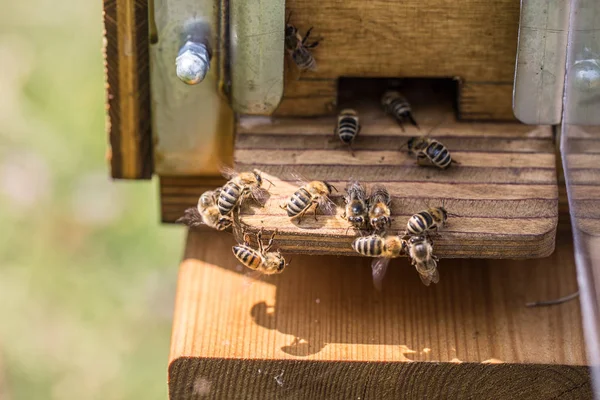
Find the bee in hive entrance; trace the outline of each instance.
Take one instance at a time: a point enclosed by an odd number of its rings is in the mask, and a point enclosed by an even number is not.
[[[270,238],[266,247],[263,247],[262,238],[263,228],[256,234],[256,238],[258,245],[258,249],[254,249],[250,247],[248,237],[246,233],[243,234],[245,244],[233,246],[232,249],[234,256],[245,266],[255,271],[268,275],[278,274],[282,272],[287,265],[283,256],[279,251],[270,252],[270,250],[273,245],[274,240],[277,230],[274,231]]]
[[[342,218],[346,219],[353,226],[358,229],[362,229],[366,227],[368,216],[368,206],[366,202],[366,190],[364,186],[357,181],[351,181],[346,188],[346,196],[344,197],[346,205]]]
[[[358,238],[353,242],[352,246],[355,251],[364,256],[378,258],[372,262],[372,273],[374,286],[381,291],[382,282],[388,267],[390,259],[399,257],[406,253],[407,246],[405,241],[399,235],[392,235],[384,237],[377,234]]]
[[[221,215],[230,215],[234,209],[240,206],[247,197],[252,197],[259,205],[263,205],[267,192],[266,190],[262,188],[263,179],[258,171],[246,172],[238,173],[232,169],[222,166],[221,171],[225,177],[230,180],[220,189],[218,197],[217,204]]]
[[[381,101],[384,111],[388,114],[394,117],[404,132],[403,123],[407,120],[418,129],[420,129],[412,114],[412,110],[410,105],[406,98],[397,91],[392,90],[384,93]]]
[[[198,227],[202,225],[221,231],[230,227],[233,221],[229,215],[222,216],[217,205],[217,200],[221,189],[217,189],[213,191],[205,191],[200,197],[198,201],[197,207],[193,207],[186,209],[184,215],[175,222],[182,223],[190,227]]]
[[[407,143],[409,153],[417,157],[417,165],[432,165],[441,169],[447,169],[452,163],[461,164],[452,159],[450,151],[440,142],[435,139],[422,136],[420,137],[412,137]]]
[[[359,123],[359,119],[356,111],[352,109],[346,109],[341,111],[338,117],[336,128],[334,130],[334,136],[337,136],[344,143],[348,145],[348,148],[353,157],[355,155],[352,148],[352,144],[361,130],[361,127]]]
[[[408,253],[411,259],[411,263],[416,269],[423,284],[428,286],[432,283],[439,283],[439,274],[437,268],[437,257],[433,253],[433,243],[430,238],[424,235],[418,235],[410,238],[407,245],[408,249]]]
[[[427,210],[421,211],[410,217],[408,221],[406,235],[418,235],[443,228],[447,221],[448,217],[448,213],[444,207],[432,207]]]
[[[317,64],[310,50],[318,46],[320,39],[309,44],[307,42],[313,27],[309,28],[309,29],[303,38],[297,28],[289,22],[291,18],[291,11],[286,22],[285,35],[285,48],[300,71],[312,71],[316,70]]]
[[[369,207],[368,216],[370,225],[372,229],[379,233],[383,232],[391,226],[392,219],[390,218],[391,212],[390,208],[391,206],[391,197],[387,189],[382,185],[377,184],[372,187],[370,196],[368,201]]]
[[[317,181],[307,182],[305,178],[299,176],[294,174],[299,182],[303,184],[288,200],[286,204],[280,207],[287,211],[287,215],[292,219],[297,218],[300,223],[307,211],[314,206],[314,215],[316,221],[317,219],[316,215],[319,208],[323,209],[325,214],[333,214],[335,210],[335,204],[329,198],[333,190],[337,190],[333,185],[323,181]]]

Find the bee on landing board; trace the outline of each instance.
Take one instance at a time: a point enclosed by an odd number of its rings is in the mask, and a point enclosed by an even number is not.
[[[431,165],[441,169],[447,169],[452,163],[461,164],[454,160],[453,160],[449,151],[442,143],[435,139],[423,136],[419,137],[412,137],[407,143],[408,153],[417,157],[417,164],[422,166]]]
[[[390,218],[391,212],[390,208],[391,204],[391,197],[387,189],[381,185],[374,185],[371,190],[371,194],[368,201],[369,206],[368,217],[370,226],[377,232],[381,233],[391,226],[392,219]]]
[[[351,181],[346,188],[346,194],[344,197],[346,205],[342,217],[352,224],[356,229],[363,229],[366,227],[368,215],[368,207],[366,201],[366,190],[364,186],[357,181]]]
[[[410,237],[407,245],[409,257],[411,258],[411,262],[419,274],[419,276],[424,285],[428,286],[432,283],[439,283],[439,274],[437,267],[438,258],[433,255],[433,243],[427,236],[421,235]]]
[[[372,273],[374,286],[381,291],[382,282],[388,267],[390,259],[399,257],[406,253],[406,241],[399,236],[395,235],[384,236],[374,235],[360,237],[354,240],[352,246],[355,251],[364,256],[371,257],[377,257],[372,263]]]
[[[354,157],[354,152],[352,148],[352,144],[356,137],[359,133],[361,129],[357,112],[352,109],[344,109],[339,113],[336,127],[334,131],[334,136],[337,136],[343,143],[347,144],[350,152]]]
[[[392,90],[384,93],[381,101],[384,111],[388,114],[394,117],[404,132],[403,123],[407,120],[419,130],[419,127],[413,116],[411,107],[407,100],[398,92]]]
[[[443,228],[447,221],[448,217],[448,213],[444,207],[433,207],[417,213],[410,217],[408,221],[406,235],[417,235],[426,234],[432,231],[436,231],[439,229]]]
[[[257,170],[250,172],[243,172],[239,173],[227,167],[222,167],[221,171],[225,177],[230,180],[221,188],[218,197],[217,204],[220,214],[224,216],[230,215],[234,209],[238,208],[247,197],[253,198],[258,204],[263,205],[267,190],[262,188],[263,179]]]
[[[307,43],[308,39],[313,28],[311,27],[306,33],[304,37],[301,36],[297,28],[292,24],[289,21],[291,17],[291,13],[290,13],[286,22],[285,35],[284,41],[286,50],[300,71],[315,71],[317,67],[316,62],[310,50],[318,46],[320,40],[317,40],[311,43]]]
[[[221,189],[217,189],[214,191],[205,191],[200,197],[198,201],[197,207],[193,207],[186,209],[184,215],[175,222],[184,224],[190,227],[197,227],[202,225],[206,225],[214,229],[221,231],[230,227],[233,221],[229,215],[222,216],[217,205],[217,200]]]
[[[279,251],[270,252],[277,230],[274,231],[270,238],[266,247],[263,247],[262,240],[263,228],[256,234],[256,238],[258,245],[258,249],[251,248],[247,239],[247,234],[244,234],[244,244],[233,246],[232,249],[234,256],[245,266],[255,271],[268,275],[278,274],[282,272],[285,268],[287,266],[284,258]]]
[[[299,223],[309,209],[314,208],[314,215],[316,221],[317,209],[321,208],[325,214],[333,214],[335,210],[335,204],[329,198],[333,190],[337,190],[333,185],[323,181],[317,181],[307,182],[303,177],[295,176],[303,184],[288,200],[286,204],[280,207],[287,211],[287,215],[292,219],[297,218]]]

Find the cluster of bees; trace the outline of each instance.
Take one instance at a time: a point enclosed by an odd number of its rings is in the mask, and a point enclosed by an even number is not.
[[[446,224],[448,214],[444,207],[433,207],[413,215],[407,220],[406,231],[395,235],[386,234],[392,223],[391,212],[392,197],[383,185],[374,185],[369,196],[364,185],[357,181],[351,181],[345,189],[345,205],[342,218],[362,234],[352,242],[352,248],[361,255],[376,258],[372,264],[374,284],[379,289],[390,260],[405,255],[410,258],[424,284],[436,283],[440,280],[437,268],[438,259],[433,253],[432,233],[436,232]],[[230,180],[221,187],[201,194],[196,207],[188,208],[178,222],[194,227],[205,225],[221,231],[232,226],[235,213],[249,197],[262,206],[269,192],[262,187],[265,179],[257,170],[239,173],[229,168],[222,168],[223,175]],[[325,215],[334,215],[336,206],[330,197],[336,188],[326,181],[310,181],[295,174],[300,186],[281,207],[286,211],[289,218],[301,223],[306,213],[312,210],[315,218],[319,209]],[[277,231],[271,235],[265,247],[262,242],[263,228],[256,235],[257,249],[253,248],[246,233],[242,233],[244,243],[233,246],[232,251],[239,262],[250,269],[268,275],[281,273],[288,264],[279,250],[271,251]],[[423,136],[410,138],[406,144],[409,154],[415,156],[418,165],[427,165],[445,169],[455,162],[446,147],[435,139]],[[308,43],[311,27],[303,38],[296,27],[287,18],[285,36],[285,46],[292,59],[301,71],[316,69],[316,63],[310,50],[319,44],[319,40]],[[407,122],[419,128],[412,114],[410,104],[399,92],[391,90],[384,93],[380,102],[384,111],[395,119],[404,131],[403,124]],[[351,109],[344,109],[338,116],[334,134],[345,144],[353,156],[352,144],[361,130],[358,113]]]

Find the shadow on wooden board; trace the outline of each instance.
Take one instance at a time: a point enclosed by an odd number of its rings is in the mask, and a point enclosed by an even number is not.
[[[232,237],[225,234],[191,231],[189,237],[185,257],[180,269],[170,358],[169,383],[171,398],[260,398],[421,399],[425,398],[510,399],[592,398],[581,325],[581,313],[578,300],[552,307],[527,308],[524,303],[560,297],[577,290],[570,233],[559,234],[556,252],[549,258],[530,260],[440,260],[440,284],[424,287],[407,259],[393,260],[384,283],[383,292],[374,291],[370,276],[370,260],[353,257],[295,256],[283,275],[252,281],[231,255]]]

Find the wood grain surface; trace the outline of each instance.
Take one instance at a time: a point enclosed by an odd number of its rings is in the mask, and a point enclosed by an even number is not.
[[[180,269],[171,346],[169,373],[169,391],[172,399],[203,398],[233,399],[244,398],[414,399],[431,398],[476,399],[592,399],[581,328],[581,311],[577,300],[552,307],[526,308],[526,302],[560,297],[577,290],[570,233],[566,231],[553,255],[548,259],[521,261],[495,260],[441,260],[440,265],[440,284],[424,287],[406,260],[392,261],[382,292],[376,292],[372,287],[369,259],[323,256],[295,256],[283,274],[254,281],[250,279],[231,254],[232,236],[224,233],[191,231]]]
[[[308,119],[288,118],[267,119],[244,117],[239,122],[234,156],[236,169],[241,171],[259,169],[274,184],[269,189],[270,197],[263,208],[250,204],[243,208],[234,230],[239,239],[242,228],[252,232],[264,227],[267,232],[278,231],[281,249],[295,253],[354,255],[351,243],[357,234],[341,216],[343,212],[342,192],[349,179],[357,179],[369,187],[376,183],[384,183],[393,197],[392,212],[394,221],[390,232],[404,231],[410,215],[432,206],[444,206],[453,216],[435,244],[437,255],[444,257],[528,258],[548,256],[553,250],[557,219],[557,200],[556,159],[551,128],[502,123],[465,123],[456,121],[449,103],[428,101],[436,95],[420,91],[413,96],[415,116],[421,127],[421,132],[410,126],[404,132],[378,108],[376,98],[362,97],[355,107],[359,112],[362,131],[354,143],[355,157],[333,134],[335,119],[326,117]],[[280,208],[299,186],[292,173],[302,174],[308,180],[326,180],[340,190],[331,197],[337,205],[336,215],[318,215],[316,220],[309,214],[301,223],[289,220],[285,211]],[[409,136],[427,134],[442,141],[460,163],[445,170],[417,166],[414,157],[407,154],[405,146]],[[200,194],[186,189],[191,202]]]
[[[148,0],[104,0],[104,48],[107,106],[107,124],[110,144],[109,155],[112,178],[133,179],[149,179],[153,171],[149,61]]]
[[[347,0],[343,2],[328,0],[316,2],[309,0],[288,0],[285,11],[292,14],[291,22],[303,33],[313,26],[312,37],[323,39],[313,52],[318,66],[317,71],[298,74],[290,59],[286,60],[286,82],[284,98],[276,115],[312,116],[332,113],[337,98],[331,89],[339,77],[385,78],[458,78],[461,82],[459,101],[461,119],[515,120],[512,111],[512,91],[519,19],[519,2],[514,0],[499,0],[490,5],[488,1],[476,0],[450,2],[439,0],[409,0],[402,2]]]

